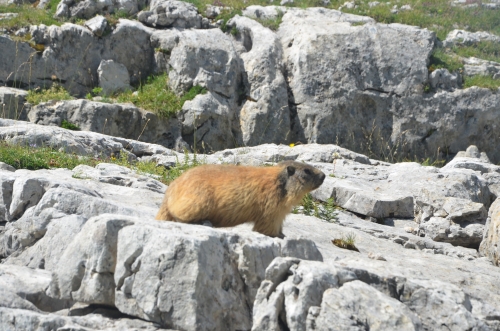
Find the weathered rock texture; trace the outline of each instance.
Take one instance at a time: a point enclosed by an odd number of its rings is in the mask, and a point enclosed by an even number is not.
[[[484,237],[480,247],[480,252],[485,256],[489,258],[495,265],[500,266],[500,204],[500,199],[497,199],[492,205],[489,211],[489,215],[486,224],[486,228],[484,232]]]
[[[168,85],[180,96],[194,86],[200,86],[208,90],[184,104],[173,117],[178,121],[182,143],[176,143],[179,149],[187,147],[204,152],[211,152],[239,146],[252,146],[264,143],[307,143],[336,144],[374,157],[392,160],[432,158],[451,159],[455,154],[471,145],[477,145],[495,163],[500,162],[500,152],[494,147],[500,144],[496,129],[499,125],[499,92],[476,88],[461,89],[462,74],[441,69],[429,73],[428,68],[431,52],[438,46],[433,33],[425,29],[398,24],[379,24],[369,17],[357,16],[323,8],[302,9],[282,6],[250,6],[225,25],[233,33],[225,33],[200,15],[192,4],[171,0],[158,0],[150,3],[129,1],[112,2],[60,2],[59,9],[67,15],[88,17],[124,9],[132,14],[145,7],[137,16],[139,21],[122,19],[115,27],[108,27],[103,16],[86,21],[86,27],[67,23],[60,27],[33,26],[29,29],[35,45],[15,41],[6,35],[0,36],[0,84],[24,88],[49,87],[54,83],[60,84],[76,96],[84,96],[106,78],[98,69],[100,64],[112,61],[125,67],[133,87],[152,74],[168,74]],[[471,33],[457,29],[449,35],[444,44],[449,47],[459,43],[470,45],[486,40],[497,43],[499,37],[481,32]],[[495,78],[500,74],[497,63],[464,58],[464,75],[487,74]],[[274,32],[252,19],[281,20],[278,31]],[[125,69],[121,66],[120,83],[105,92],[128,88]],[[176,130],[172,136],[162,140],[145,140],[172,148],[171,141],[180,138]],[[215,18],[221,7],[210,6],[208,16]]]
[[[153,179],[117,165],[101,163],[94,168],[82,165],[73,169],[17,170],[0,166],[0,257],[0,290],[2,301],[0,329],[35,330],[39,323],[55,328],[69,327],[101,330],[174,328],[178,330],[269,329],[310,330],[433,330],[439,324],[443,330],[500,330],[500,298],[495,235],[497,206],[495,188],[500,182],[500,171],[473,145],[441,169],[410,163],[392,165],[371,159],[337,146],[312,144],[293,147],[269,145],[223,151],[210,155],[196,155],[206,163],[238,163],[258,165],[288,159],[310,162],[332,176],[314,195],[323,201],[334,195],[344,207],[333,223],[301,215],[289,215],[284,226],[285,239],[270,238],[251,231],[251,224],[225,229],[153,220],[167,187]],[[19,131],[18,139],[9,142],[35,141],[51,130],[61,145],[81,144],[80,154],[101,153],[113,146],[122,153],[125,142],[135,147],[128,153],[144,160],[156,160],[161,164],[184,155],[159,146],[90,132],[79,132],[9,120],[1,120],[0,135],[10,140]],[[356,251],[339,248],[331,240],[355,236]],[[476,250],[462,246],[477,246],[476,236],[469,235],[469,227],[485,233],[480,256]],[[448,222],[437,237],[430,235],[434,218]],[[348,201],[341,197],[351,191]],[[378,223],[363,219],[374,219],[378,215]],[[487,209],[490,215],[485,227]]]

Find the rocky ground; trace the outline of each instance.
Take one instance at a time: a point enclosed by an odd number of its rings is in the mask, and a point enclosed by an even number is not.
[[[207,163],[265,164],[287,159],[309,162],[328,174],[323,185],[312,194],[321,201],[333,197],[341,208],[333,222],[299,214],[288,215],[284,227],[285,239],[270,238],[251,231],[251,224],[224,229],[153,220],[166,186],[153,178],[114,164],[100,164],[94,168],[82,165],[73,169],[17,170],[4,164],[0,171],[1,190],[0,275],[0,330],[155,330],[160,329],[195,330],[500,330],[499,256],[498,252],[500,167],[489,162],[486,155],[472,145],[442,169],[414,163],[391,164],[374,160],[335,145],[302,145],[294,146],[268,144],[259,146],[226,150],[196,157]],[[167,166],[183,155],[164,147],[85,131],[73,131],[19,121],[0,120],[0,135],[3,140],[24,144],[36,142],[67,148],[82,155],[128,152],[131,158],[154,161]],[[331,241],[353,236],[357,251],[337,247]]]
[[[282,6],[249,6],[225,23],[226,34],[221,29],[221,20],[215,20],[225,7],[209,6],[201,14],[192,4],[171,0],[146,2],[133,0],[96,2],[90,0],[74,2],[69,0],[58,3],[56,16],[67,19],[81,19],[81,24],[66,23],[61,26],[34,25],[0,35],[0,86],[0,100],[3,104],[3,118],[24,119],[39,124],[60,125],[63,120],[72,122],[83,129],[161,145],[178,150],[195,147],[208,153],[241,146],[254,146],[266,143],[308,143],[335,144],[381,159],[449,159],[472,144],[487,153],[493,163],[500,162],[498,129],[500,104],[498,89],[462,88],[463,77],[486,74],[494,80],[500,79],[500,63],[462,56],[463,70],[434,69],[431,60],[435,50],[487,42],[498,48],[500,37],[486,32],[471,32],[461,29],[452,30],[445,40],[438,40],[434,32],[414,26],[378,23],[372,18],[324,8],[298,8]],[[181,110],[167,119],[129,104],[112,104],[83,99],[43,103],[35,106],[25,103],[25,89],[49,88],[53,83],[62,86],[74,96],[82,98],[98,86],[105,96],[135,87],[150,75],[167,74],[170,89],[181,95],[194,86],[200,86],[209,91],[184,103]],[[123,19],[113,22],[103,16],[117,10],[124,10],[137,19]],[[266,28],[256,20],[277,23],[277,31]],[[411,10],[411,6],[395,6],[394,12]],[[341,8],[350,9],[358,5],[347,1]],[[388,5],[370,1],[370,7]],[[469,4],[456,1],[457,6]]]
[[[201,14],[194,5],[174,0],[142,1],[129,0],[83,1],[61,0],[55,16],[80,23],[59,26],[33,25],[14,31],[0,30],[0,140],[4,143],[51,148],[80,156],[109,158],[124,155],[128,161],[153,161],[160,167],[173,167],[186,157],[184,150],[205,152],[195,157],[203,163],[265,165],[285,160],[307,161],[327,174],[324,184],[311,195],[326,205],[332,197],[338,207],[336,217],[328,221],[299,213],[288,215],[284,227],[285,239],[270,238],[251,231],[251,224],[225,229],[153,220],[167,187],[155,177],[114,164],[80,165],[72,169],[24,170],[0,162],[0,330],[343,330],[500,330],[500,165],[500,94],[498,89],[462,88],[463,77],[487,75],[500,80],[500,63],[463,56],[463,71],[430,68],[436,49],[487,42],[499,46],[500,38],[490,33],[455,29],[440,41],[432,31],[414,26],[378,23],[372,18],[324,8],[301,9],[285,6],[249,6],[226,22],[215,19],[225,8],[210,5]],[[108,103],[106,97],[137,87],[153,75],[165,75],[169,90],[183,96],[195,86],[205,89],[168,118],[128,103]],[[28,94],[58,85],[75,97],[71,100],[53,100],[35,105],[27,102]],[[455,6],[499,9],[498,0],[487,2],[453,1]],[[449,160],[441,169],[412,162],[387,163],[382,160],[424,160]],[[111,20],[110,13],[126,10],[130,19]],[[62,129],[63,122],[78,126],[81,132]],[[394,13],[413,10],[406,5],[394,5]],[[0,21],[17,17],[15,13],[2,13]],[[347,10],[359,5],[354,1],[340,6]],[[102,89],[102,96],[93,97],[95,87]],[[276,32],[262,25],[275,22]],[[370,8],[387,4],[370,1]],[[355,247],[344,244],[350,237]],[[34,4],[43,8],[47,0]]]

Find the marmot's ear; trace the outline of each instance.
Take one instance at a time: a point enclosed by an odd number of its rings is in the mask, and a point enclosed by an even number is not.
[[[294,174],[296,169],[294,168],[296,167],[291,166],[287,166],[287,172],[289,176],[295,175]]]

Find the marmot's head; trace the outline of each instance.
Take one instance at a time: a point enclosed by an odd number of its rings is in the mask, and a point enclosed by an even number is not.
[[[325,178],[325,174],[318,169],[304,163],[292,161],[285,161],[280,163],[277,165],[284,168],[280,177],[284,184],[286,193],[287,196],[300,197],[317,188],[322,184]]]

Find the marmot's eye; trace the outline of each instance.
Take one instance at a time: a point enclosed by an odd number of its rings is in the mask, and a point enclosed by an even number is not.
[[[311,171],[308,169],[306,169],[304,170],[305,174],[310,175],[312,175]]]

